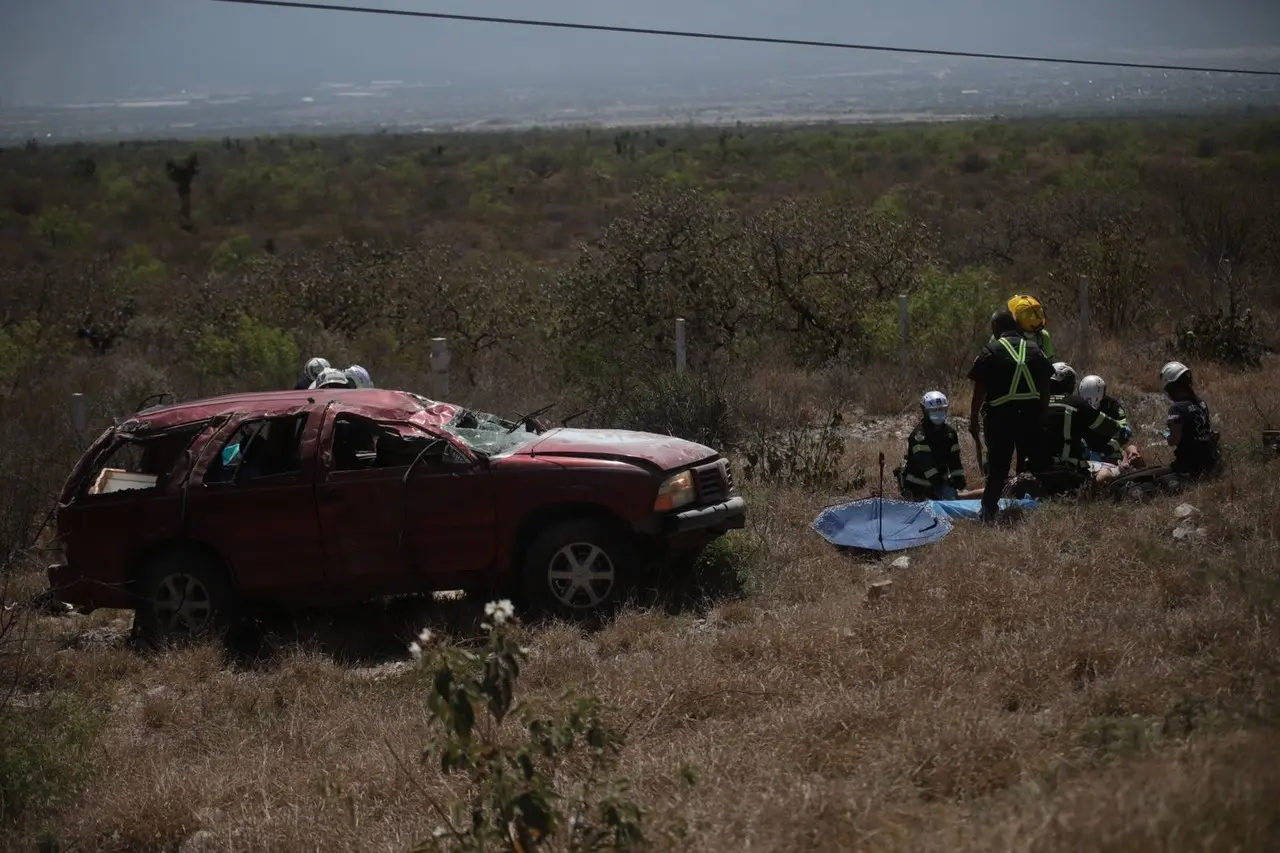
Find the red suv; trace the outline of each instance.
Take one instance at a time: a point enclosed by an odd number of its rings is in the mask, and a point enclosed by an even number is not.
[[[610,608],[642,567],[667,558],[695,554],[718,536],[745,524],[745,501],[735,493],[727,461],[711,448],[667,436],[625,431],[541,427],[537,423],[512,422],[406,392],[376,389],[329,389],[240,394],[144,410],[105,432],[86,451],[63,488],[56,513],[60,558],[47,570],[52,593],[73,606],[134,609],[140,634],[154,638],[204,633],[252,604],[334,605],[389,595],[452,589],[519,591],[529,606],[569,617]]]

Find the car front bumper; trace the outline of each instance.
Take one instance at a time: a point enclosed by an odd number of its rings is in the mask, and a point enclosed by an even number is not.
[[[725,501],[707,506],[693,508],[674,513],[664,519],[663,533],[679,534],[703,531],[709,533],[721,533],[745,527],[746,517],[746,502],[742,496],[734,496]]]

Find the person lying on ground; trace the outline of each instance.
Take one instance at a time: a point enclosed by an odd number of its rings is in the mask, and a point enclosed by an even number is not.
[[[1092,471],[1088,459],[1088,442],[1109,443],[1123,435],[1124,429],[1121,424],[1094,408],[1076,392],[1076,373],[1067,363],[1058,362],[1050,384],[1049,416],[1044,434],[1043,467],[1035,472],[1044,494],[1050,496],[1070,492],[1089,484],[1100,484],[1115,476],[1115,469],[1104,468],[1096,472]]]
[[[899,482],[902,496],[907,500],[954,499],[958,491],[965,489],[967,484],[960,453],[959,439],[956,430],[948,423],[949,401],[941,391],[928,391],[921,399],[922,419],[908,437],[906,453]]]
[[[970,411],[970,431],[978,442],[980,424],[987,447],[987,469],[982,501],[982,518],[984,522],[994,522],[999,514],[999,501],[1014,460],[1023,458],[1038,459],[1042,443],[1042,430],[1047,418],[1052,366],[1037,344],[1023,336],[1012,313],[1007,309],[994,313],[991,320],[993,338],[976,357],[967,377],[974,383]]]
[[[330,364],[326,359],[319,357],[313,357],[306,362],[301,376],[295,385],[294,390],[304,390],[312,388],[314,383],[324,371],[330,368]]]
[[[1116,477],[1111,484],[1117,499],[1131,486],[1157,482],[1174,492],[1186,485],[1216,474],[1221,462],[1220,437],[1212,425],[1212,417],[1208,404],[1194,391],[1191,370],[1181,362],[1167,362],[1160,371],[1162,385],[1171,402],[1167,418],[1166,443],[1175,450],[1173,462],[1168,466],[1141,469]]]
[[[1141,449],[1133,440],[1135,432],[1128,419],[1126,408],[1122,402],[1107,393],[1107,385],[1104,379],[1097,375],[1089,375],[1080,381],[1079,396],[1096,409],[1120,425],[1123,431],[1110,441],[1103,442],[1095,435],[1090,435],[1086,440],[1092,453],[1098,462],[1117,467],[1122,471],[1142,467],[1145,463]]]

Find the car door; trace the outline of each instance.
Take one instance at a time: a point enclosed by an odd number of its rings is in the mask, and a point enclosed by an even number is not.
[[[331,406],[327,410],[321,430],[318,457],[319,472],[316,489],[321,532],[332,569],[329,582],[348,596],[360,598],[409,592],[420,587],[407,559],[407,544],[401,537],[404,515],[402,479],[412,460],[377,452],[380,437],[395,434],[395,428]]]
[[[186,534],[215,547],[229,565],[240,593],[248,598],[275,598],[301,603],[324,598],[324,582],[329,571],[316,508],[314,449],[319,418],[308,411],[277,416],[250,416],[231,420],[208,444],[186,490],[183,523]]]
[[[414,467],[407,480],[408,519],[405,535],[411,545],[409,557],[415,570],[436,588],[459,588],[469,585],[490,569],[498,551],[495,495],[488,463],[456,440],[444,434],[439,436],[438,450],[428,454]]]

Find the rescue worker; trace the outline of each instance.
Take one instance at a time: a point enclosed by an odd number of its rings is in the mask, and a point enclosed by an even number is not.
[[[352,365],[345,369],[344,373],[351,381],[356,388],[373,388],[375,387],[367,370],[361,366],[357,365]]]
[[[337,388],[353,388],[355,386],[351,379],[343,371],[331,368],[324,369],[310,387],[312,389]]]
[[[322,372],[330,368],[330,364],[326,359],[319,357],[313,357],[307,361],[304,367],[302,375],[295,385],[295,390],[305,390],[313,387],[313,383],[318,379]]]
[[[960,453],[959,439],[955,430],[947,421],[949,401],[941,391],[928,391],[921,399],[922,419],[908,438],[906,454],[900,482],[902,496],[909,500],[951,500],[956,498],[958,491],[966,489],[967,484]]]
[[[1171,402],[1167,418],[1168,427],[1164,433],[1167,444],[1175,450],[1172,465],[1156,468],[1142,469],[1116,478],[1113,485],[1116,489],[1116,496],[1120,497],[1124,489],[1133,484],[1158,482],[1175,491],[1187,483],[1196,481],[1215,473],[1221,461],[1218,432],[1213,429],[1211,413],[1208,404],[1200,398],[1194,389],[1190,370],[1184,363],[1173,361],[1165,364],[1160,371],[1162,385]]]
[[[1142,450],[1132,440],[1135,432],[1128,420],[1126,409],[1122,402],[1108,394],[1105,379],[1092,373],[1081,380],[1079,386],[1079,394],[1088,404],[1121,426],[1121,434],[1105,444],[1092,436],[1087,439],[1090,451],[1097,457],[1097,461],[1124,469],[1143,466]]]
[[[1049,381],[1053,372],[1050,362],[1035,342],[1024,337],[1012,313],[1006,308],[991,317],[992,338],[975,359],[967,377],[974,382],[970,410],[970,431],[978,443],[980,422],[987,449],[987,470],[982,499],[982,520],[993,522],[999,513],[999,501],[1016,455],[1031,460],[1033,468],[1038,464],[1042,445],[1041,433],[1048,415]]]
[[[1023,335],[1036,343],[1047,358],[1052,360],[1056,353],[1051,337],[1046,327],[1047,316],[1040,302],[1034,297],[1026,295],[1015,295],[1007,303],[1008,310],[1013,314]]]
[[[1102,483],[1115,475],[1115,469],[1104,468],[1093,474],[1088,458],[1088,441],[1110,443],[1123,434],[1124,428],[1117,422],[1093,407],[1076,392],[1076,373],[1067,363],[1058,362],[1050,383],[1049,414],[1044,436],[1044,453],[1045,467],[1036,473],[1045,496],[1067,493],[1091,482]]]

